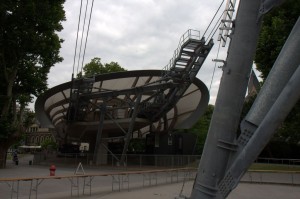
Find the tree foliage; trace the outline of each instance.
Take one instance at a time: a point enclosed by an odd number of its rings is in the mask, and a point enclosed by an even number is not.
[[[294,108],[292,110],[285,120],[285,121],[278,130],[275,137],[278,141],[286,142],[292,144],[300,144],[300,103],[298,100],[298,102]]]
[[[214,109],[214,106],[210,104],[209,104],[206,111],[205,112],[194,126],[192,127],[191,132],[197,135],[196,147],[195,154],[202,154],[202,150],[203,151],[206,138],[207,134],[209,129],[210,123]]]
[[[45,150],[56,150],[58,147],[57,143],[51,139],[45,139],[41,144],[41,148]]]
[[[86,77],[90,77],[94,75],[101,74],[116,72],[127,71],[119,65],[118,62],[113,62],[102,64],[101,62],[101,58],[96,57],[92,59],[90,63],[86,64],[83,68],[84,76]],[[81,77],[82,75],[81,73],[77,76]]]
[[[0,96],[0,144],[0,154],[12,143],[15,138],[20,136],[20,133],[24,131],[24,120],[23,116],[26,105],[32,100],[32,95],[37,96],[47,88],[47,76],[51,68],[54,64],[62,61],[62,57],[60,57],[59,52],[62,41],[56,33],[62,30],[61,22],[65,19],[65,13],[63,9],[64,0],[28,0],[24,1],[14,0],[6,0],[0,2]]]
[[[287,1],[264,16],[262,30],[260,36],[256,53],[255,57],[255,61],[257,68],[261,73],[264,80],[266,79],[281,50],[293,27],[295,23],[299,17],[300,9],[300,0],[287,0]],[[279,129],[273,139],[274,140],[283,142],[292,143],[296,144],[300,142],[300,102],[298,102]]]
[[[265,15],[263,19],[263,24],[260,35],[257,48],[255,57],[255,61],[257,68],[262,74],[262,78],[264,79],[266,78],[282,48],[292,29],[299,16],[300,10],[300,0],[287,0],[286,2],[278,7],[274,8],[271,12]]]

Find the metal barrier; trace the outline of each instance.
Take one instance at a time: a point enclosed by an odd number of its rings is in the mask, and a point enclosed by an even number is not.
[[[290,159],[274,158],[266,158],[260,157],[256,159],[255,163],[260,163],[273,164],[290,165],[290,166],[295,165],[299,165],[300,167],[300,159]]]
[[[244,175],[241,181],[242,182],[255,183],[274,184],[292,185],[296,185],[299,186],[300,184],[300,172],[298,171],[286,171],[258,170],[248,170]]]
[[[141,168],[145,167],[150,168],[171,168],[186,167],[190,167],[197,168],[201,157],[201,155],[156,155],[134,154],[126,154],[125,161],[124,165],[120,165],[120,160],[121,154],[117,154],[111,155],[107,154],[105,158],[104,157],[100,165],[100,166],[119,167],[121,166],[125,168],[131,167],[136,168]],[[80,162],[86,165],[93,165],[93,154],[87,153],[64,153],[66,154],[58,153],[47,154],[43,153],[38,153],[34,155],[34,164],[38,164],[51,163],[53,162],[61,164],[72,164],[76,165]]]
[[[116,154],[112,155],[107,153],[105,160],[102,160],[101,165],[111,166],[140,167],[166,167],[171,168],[182,167],[187,166],[197,168],[202,155],[166,155],[160,154],[155,155],[139,154],[127,154],[125,158],[125,164],[121,166],[119,160],[122,154]],[[81,162],[86,165],[92,165],[93,158],[93,154],[89,153],[44,153],[43,152],[34,154],[34,164],[41,164],[45,162],[58,162],[64,164],[77,164]],[[296,166],[296,167],[300,166],[300,159],[290,159],[268,158],[258,158],[254,163],[276,164],[281,165]]]
[[[128,192],[131,187],[140,187],[130,183],[129,177],[133,175],[138,175],[143,176],[143,186],[149,186],[161,184],[173,183],[181,181],[193,180],[195,177],[195,169],[191,168],[178,168],[176,169],[166,169],[154,170],[132,171],[126,171],[107,173],[101,173],[73,175],[63,175],[51,176],[31,177],[9,178],[0,178],[0,182],[6,183],[10,190],[10,198],[19,198],[20,194],[19,186],[25,186],[25,182],[30,182],[29,187],[29,199],[33,196],[38,199],[38,189],[41,183],[46,181],[53,180],[57,180],[68,179],[71,184],[71,197],[74,196],[79,197],[81,192],[85,196],[85,190],[88,189],[90,197],[92,194],[92,183],[94,178],[99,177],[105,177],[110,176],[112,177],[111,186],[111,191],[119,191],[124,190],[124,184],[127,184],[126,189]],[[165,173],[165,181],[158,183],[158,179],[163,177]],[[73,190],[77,191],[77,194],[73,194]],[[172,179],[176,176],[176,181]],[[117,185],[117,189],[114,189],[115,185]],[[153,179],[156,182],[153,185]],[[139,184],[142,182],[138,182]],[[57,190],[53,190],[54,192]]]

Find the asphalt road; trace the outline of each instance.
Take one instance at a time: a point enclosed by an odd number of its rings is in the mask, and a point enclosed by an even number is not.
[[[143,175],[131,175],[129,179],[129,191],[127,182],[123,182],[123,189],[119,190],[118,183],[114,183],[114,191],[112,191],[113,178],[109,176],[94,177],[92,181],[92,195],[83,195],[82,184],[83,186],[83,179],[79,178],[79,191],[73,188],[73,197],[95,199],[131,199],[135,198],[150,199],[173,199],[181,194],[187,197],[190,195],[192,189],[193,181],[175,183],[173,184],[166,184],[167,177],[164,173],[157,175],[157,186],[155,178],[151,179],[151,186],[149,186],[150,181],[145,179]],[[280,199],[284,198],[289,199],[300,199],[300,186],[273,185],[269,184],[256,184],[240,183],[236,189],[229,195],[228,199]],[[50,165],[43,166],[33,165],[29,165],[29,161],[32,160],[32,156],[27,156],[23,158],[20,158],[19,165],[14,165],[12,161],[8,162],[7,169],[0,169],[0,178],[17,177],[49,176],[49,169]],[[46,199],[54,198],[55,199],[71,198],[71,185],[72,181],[69,179],[53,179],[42,181],[38,187],[37,198]],[[31,181],[20,181],[19,186],[19,193],[18,198],[29,198]],[[73,175],[77,168],[76,164],[66,166],[57,166],[56,175]],[[2,199],[11,198],[11,184],[0,182],[0,198]],[[116,172],[116,170],[112,170],[105,168],[94,168],[86,167],[83,165],[85,173],[107,173]],[[281,175],[274,175],[272,179],[281,178]],[[32,192],[31,198],[35,198],[35,192]],[[84,193],[89,194],[89,190],[87,188]],[[183,176],[179,176],[179,180],[183,180]],[[15,193],[13,193],[13,198],[17,198]],[[36,185],[36,181],[32,181],[33,185]],[[17,182],[14,185],[14,189],[16,189]],[[143,181],[145,185],[143,188]]]

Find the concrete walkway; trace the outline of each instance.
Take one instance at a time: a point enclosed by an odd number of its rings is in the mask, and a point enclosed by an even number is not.
[[[112,191],[112,179],[110,176],[93,179],[92,190],[92,196],[82,195],[82,190],[79,191],[79,197],[77,197],[77,191],[73,192],[73,197],[71,197],[70,187],[70,181],[66,179],[56,179],[43,181],[39,186],[37,198],[44,199],[87,198],[92,199],[136,199],[140,198],[145,199],[173,199],[179,196],[182,189],[182,195],[189,197],[192,189],[193,181],[183,182],[172,184],[165,184],[165,179],[163,175],[158,177],[158,185],[147,186],[143,187],[143,178],[139,175],[134,175],[130,177],[130,187],[128,192],[126,185],[121,191]],[[256,184],[240,183],[238,187],[231,193],[228,199],[283,199],[300,199],[300,186],[268,185],[270,184]],[[44,176],[49,176],[49,166],[45,166],[29,165],[30,156],[25,158],[20,160],[19,165],[15,165],[11,162],[9,162],[6,169],[0,170],[0,178],[11,177],[21,177]],[[20,182],[20,186],[19,199],[28,198],[30,189],[30,181],[26,182]],[[57,167],[56,174],[61,175],[73,174],[76,169],[76,165],[72,166],[64,167]],[[8,185],[2,182],[0,185],[0,198],[11,198],[11,192]],[[113,172],[111,170],[100,168],[84,168],[86,173]],[[33,194],[31,198],[35,198],[35,194]],[[15,194],[13,198],[17,198]]]
[[[242,183],[229,195],[228,199],[300,199],[300,187],[290,186],[285,186],[260,184],[251,184]],[[135,190],[132,190],[128,192],[122,192],[110,193],[89,197],[81,197],[81,198],[104,199],[140,199],[138,198],[147,199],[173,199],[179,196],[180,191],[182,187],[182,183],[178,183],[176,184],[166,185],[157,187],[153,187]],[[182,194],[185,196],[190,196],[191,191],[193,182],[189,182],[185,184]]]

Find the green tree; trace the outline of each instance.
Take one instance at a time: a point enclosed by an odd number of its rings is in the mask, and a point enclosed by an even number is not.
[[[101,58],[96,57],[92,59],[90,63],[86,64],[83,68],[84,76],[86,77],[90,77],[97,74],[102,74],[115,72],[126,71],[126,70],[119,65],[118,62],[113,62],[102,64],[101,62]],[[81,77],[82,75],[83,74],[79,73],[78,77]]]
[[[104,67],[102,63],[101,62],[101,58],[96,57],[92,59],[90,63],[86,64],[83,68],[84,76],[88,77],[91,76],[95,75],[96,74],[101,74],[105,73]]]
[[[14,0],[5,0],[0,3],[0,90],[0,167],[5,167],[5,155],[7,150],[21,135],[25,130],[24,121],[24,112],[25,108],[32,99],[32,95],[37,96],[47,88],[47,75],[50,69],[54,64],[62,61],[62,57],[59,56],[59,50],[63,41],[58,37],[57,33],[63,29],[61,23],[65,18],[65,13],[63,9],[64,0],[28,0],[24,1]]]
[[[202,154],[207,134],[209,129],[211,118],[213,113],[214,107],[213,105],[209,104],[205,112],[201,117],[197,123],[192,127],[191,132],[197,135],[196,148],[194,153],[197,154]]]
[[[106,63],[105,65],[106,73],[118,72],[125,71],[127,70],[123,68],[117,63],[119,62],[109,62],[111,63]]]
[[[45,150],[53,150],[53,151],[57,150],[58,146],[56,142],[51,139],[45,139],[41,144],[41,148]]]
[[[255,57],[255,61],[257,68],[261,73],[264,80],[266,79],[281,50],[293,27],[299,16],[300,10],[300,0],[288,0],[280,6],[274,9],[269,13],[264,16],[263,21],[262,29],[259,40]],[[299,143],[300,139],[300,102],[298,102],[285,121],[278,130],[273,140],[291,143]]]
[[[257,68],[262,74],[262,78],[264,79],[266,78],[282,48],[292,29],[299,16],[300,10],[300,0],[285,0],[287,1],[278,7],[274,8],[271,12],[266,14],[263,19],[263,23],[259,39],[255,57],[255,61]]]

